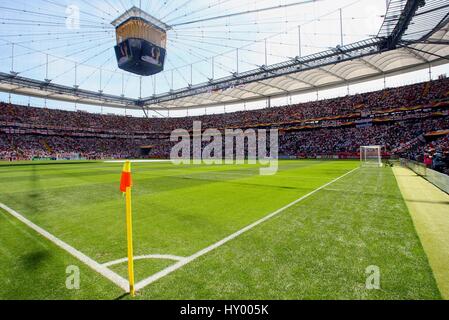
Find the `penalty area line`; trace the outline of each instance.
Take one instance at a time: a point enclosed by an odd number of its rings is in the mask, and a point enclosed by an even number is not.
[[[39,234],[52,242],[82,262],[95,271],[111,281],[118,286],[124,290],[128,292],[128,281],[116,273],[87,256],[81,252],[35,224],[16,211],[10,208],[4,204],[0,202],[0,208],[4,210],[27,226],[35,231]]]
[[[139,282],[135,285],[135,289],[139,290],[170,274],[175,271],[192,262],[198,258],[218,248],[241,235],[281,213],[291,207],[306,199],[314,194],[338,181],[343,178],[359,169],[358,167],[331,181],[314,190],[292,202],[281,208],[271,213],[249,225],[221,240],[197,252],[190,256],[185,258],[153,275]]]

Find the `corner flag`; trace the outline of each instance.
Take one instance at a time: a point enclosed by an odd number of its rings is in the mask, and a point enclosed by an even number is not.
[[[126,161],[123,167],[120,184],[120,191],[125,194],[127,186],[128,187],[131,187],[132,185],[131,170],[131,165],[129,161]]]
[[[128,255],[128,271],[130,291],[131,296],[135,296],[134,279],[133,251],[132,223],[132,218],[131,195],[132,180],[131,175],[131,165],[129,161],[126,161],[124,165],[121,177],[120,186],[120,191],[126,194],[126,215],[127,233]]]

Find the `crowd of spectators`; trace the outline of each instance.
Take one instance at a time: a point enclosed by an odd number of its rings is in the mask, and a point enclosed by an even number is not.
[[[438,171],[440,171],[449,175],[449,135],[445,135],[445,136],[441,138],[426,145],[424,149],[424,157],[430,160],[426,165]]]
[[[126,139],[90,138],[76,137],[48,136],[44,136],[24,134],[15,134],[9,135],[1,132],[0,137],[0,159],[9,160],[29,160],[34,158],[73,159],[77,158],[92,159],[114,158],[117,159],[133,157],[139,157],[138,149],[141,144],[140,140]]]
[[[428,137],[426,142],[426,139],[419,139],[411,146],[402,152],[401,152],[400,156],[421,163],[423,163],[429,168],[449,174],[449,135],[447,133],[437,137]]]
[[[420,83],[412,85],[332,99],[309,102],[273,108],[267,108],[258,110],[234,112],[225,114],[175,118],[147,118],[127,117],[116,115],[108,115],[94,114],[80,111],[76,112],[19,106],[1,103],[0,121],[24,123],[49,127],[80,128],[92,130],[103,130],[129,132],[163,132],[181,128],[191,128],[193,121],[201,121],[204,128],[249,127],[264,123],[286,123],[294,121],[366,112],[367,113],[399,107],[407,107],[427,104],[433,101],[447,97],[449,93],[449,77],[430,82]]]
[[[410,120],[374,125],[365,127],[337,128],[323,128],[312,130],[305,130],[289,132],[281,136],[280,143],[280,153],[287,155],[304,154],[313,155],[336,154],[344,152],[355,153],[359,151],[360,146],[377,145],[382,146],[387,152],[395,149],[417,137],[421,136],[425,133],[431,131],[449,128],[449,117],[443,117],[438,119],[414,120]]]
[[[449,79],[443,78],[435,81],[332,99],[251,111],[243,111],[218,115],[177,118],[143,118],[95,114],[84,112],[74,112],[0,103],[0,159],[70,158],[75,154],[85,159],[142,157],[140,146],[148,146],[148,157],[167,158],[172,145],[169,141],[170,132],[175,129],[192,129],[192,121],[202,121],[202,128],[255,128],[264,125],[280,128],[279,153],[283,156],[296,156],[303,155],[312,156],[342,153],[357,153],[361,145],[382,145],[386,151],[391,152],[431,131],[449,129],[449,116],[447,110],[437,115],[414,110],[403,115],[399,113],[393,114],[388,121],[370,122],[366,125],[360,125],[354,120],[373,119],[382,112],[397,108],[424,106],[440,101],[449,101]],[[430,154],[427,148],[433,148],[433,153],[445,153],[448,148],[447,137],[428,145],[423,140],[421,145],[405,152],[409,157],[418,159],[425,154]],[[318,126],[307,128],[292,127],[300,122],[313,123],[319,119],[334,116],[348,116],[345,121],[355,121],[350,125],[337,124],[333,127],[326,127],[328,123],[322,120]]]

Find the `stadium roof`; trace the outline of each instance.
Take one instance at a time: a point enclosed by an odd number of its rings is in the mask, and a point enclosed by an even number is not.
[[[443,0],[391,0],[382,26],[377,37],[371,39],[332,49],[309,56],[268,66],[231,77],[157,96],[145,99],[145,104],[158,109],[173,109],[198,108],[278,97],[293,94],[311,92],[326,88],[331,88],[383,77],[387,75],[426,68],[430,66],[446,63],[449,56],[449,4]]]
[[[237,85],[232,84],[226,89],[215,91],[214,86],[205,84],[207,92],[199,94],[194,94],[193,88],[178,93],[186,96],[177,99],[175,91],[172,95],[163,95],[150,98],[147,102],[155,110],[195,108],[200,108],[276,97],[292,94],[313,92],[318,90],[352,84],[408,71],[417,70],[446,63],[449,56],[449,23],[433,35],[429,40],[441,41],[442,44],[416,43],[396,49],[379,53],[374,49],[380,42],[374,39],[347,46],[342,48],[328,51],[292,62],[289,73],[279,76],[260,70],[250,73],[249,77],[256,77],[260,72],[265,79],[251,82],[247,84]],[[294,72],[295,67],[299,67],[300,71]],[[221,81],[232,81],[232,78]],[[273,69],[271,65],[267,70]]]
[[[378,36],[372,38],[307,56],[296,58],[269,66],[264,65],[259,68],[203,83],[141,99],[133,99],[115,95],[107,95],[100,92],[89,91],[21,77],[15,74],[0,73],[0,90],[13,93],[44,98],[120,108],[152,110],[173,110],[191,108],[204,108],[226,104],[238,103],[311,92],[327,88],[331,88],[384,77],[389,75],[426,68],[448,62],[449,54],[449,3],[441,0],[392,0],[381,29]]]

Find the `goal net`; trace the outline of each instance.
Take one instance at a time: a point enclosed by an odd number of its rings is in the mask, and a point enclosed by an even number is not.
[[[364,166],[380,167],[382,166],[381,155],[381,146],[361,146],[360,149],[360,157],[361,165]]]

